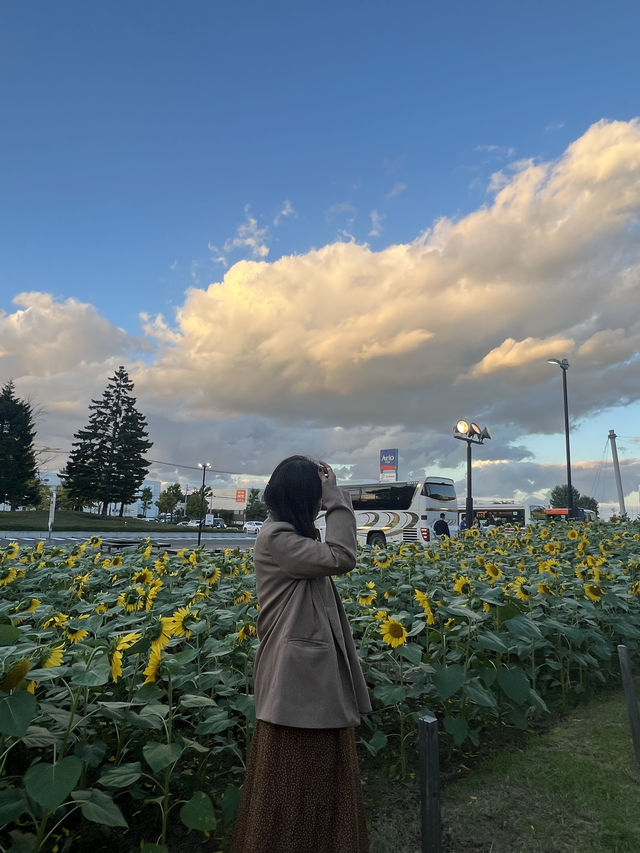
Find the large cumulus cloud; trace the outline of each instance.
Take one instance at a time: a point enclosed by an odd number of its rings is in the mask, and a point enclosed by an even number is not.
[[[192,411],[214,415],[248,413],[328,424],[397,423],[443,427],[465,411],[531,431],[557,430],[553,383],[558,381],[546,358],[567,356],[571,362],[572,410],[575,417],[640,396],[633,359],[640,350],[640,229],[640,122],[598,122],[552,163],[520,162],[510,172],[493,176],[494,192],[486,206],[457,221],[443,219],[414,241],[375,252],[360,243],[338,243],[298,256],[283,257],[272,263],[243,261],[206,289],[190,289],[160,358],[140,378],[148,393],[167,397],[179,395]]]

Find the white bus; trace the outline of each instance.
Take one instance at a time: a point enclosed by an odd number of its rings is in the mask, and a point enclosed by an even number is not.
[[[523,504],[505,500],[490,502],[474,501],[474,517],[477,524],[482,528],[500,527],[506,533],[517,531],[524,528],[530,524],[545,520],[546,506],[535,504]],[[458,510],[459,519],[466,515],[466,508],[461,506]]]
[[[372,547],[409,542],[429,543],[434,537],[432,526],[443,512],[454,536],[457,530],[458,516],[457,499],[453,479],[430,475],[424,481],[402,482],[381,482],[361,484],[339,484],[350,494],[356,518],[358,543]],[[325,524],[323,512],[315,521],[324,541]]]

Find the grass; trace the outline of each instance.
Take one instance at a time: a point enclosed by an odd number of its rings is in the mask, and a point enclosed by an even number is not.
[[[442,794],[443,853],[633,853],[640,851],[640,774],[635,765],[628,719],[623,694],[593,699],[589,704],[571,712],[565,720],[544,734],[527,734],[520,748],[510,747],[478,763],[461,778],[447,785]],[[394,782],[378,787],[370,821],[371,853],[381,853],[400,848],[405,853],[420,853],[420,804],[417,783]]]
[[[100,531],[113,533],[120,532],[146,532],[153,538],[157,538],[158,533],[175,532],[185,532],[185,527],[179,527],[175,524],[167,524],[145,521],[141,519],[112,517],[105,519],[93,514],[62,510],[56,511],[53,529],[57,531],[72,530]],[[48,529],[48,510],[33,510],[29,511],[8,511],[0,512],[0,530],[31,531],[43,531]],[[230,532],[227,528],[224,532]],[[217,533],[222,529],[218,528]]]

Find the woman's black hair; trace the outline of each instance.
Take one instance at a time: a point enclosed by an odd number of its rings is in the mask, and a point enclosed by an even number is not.
[[[318,472],[318,463],[304,456],[296,455],[283,460],[274,470],[264,492],[264,501],[277,520],[291,523],[300,535],[314,539],[318,537],[314,522],[318,507],[322,494],[322,485]]]

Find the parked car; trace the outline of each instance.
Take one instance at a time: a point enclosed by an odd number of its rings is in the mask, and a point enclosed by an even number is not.
[[[225,528],[226,526],[224,519],[216,517],[212,521],[210,526],[215,529],[216,528]]]
[[[179,522],[177,526],[194,527],[199,527],[200,523],[198,519],[194,519],[190,520]]]
[[[246,521],[243,526],[243,532],[248,533],[254,534],[258,534],[262,526],[263,522],[261,521]]]

